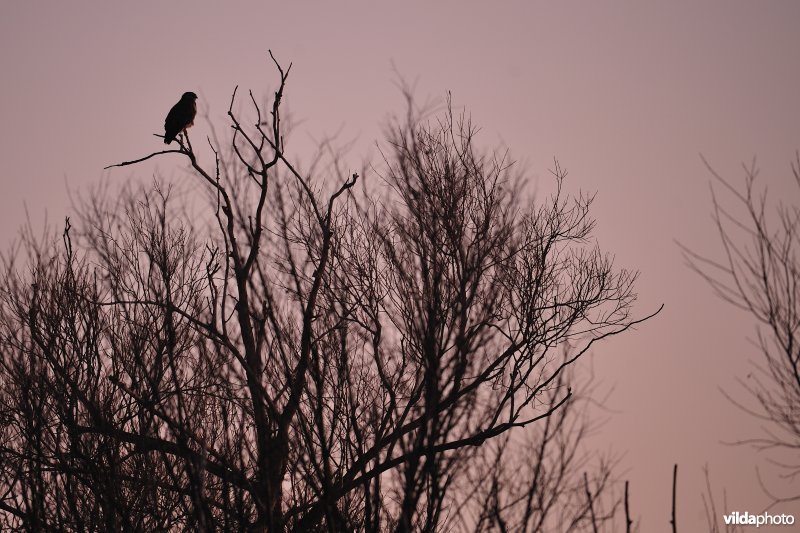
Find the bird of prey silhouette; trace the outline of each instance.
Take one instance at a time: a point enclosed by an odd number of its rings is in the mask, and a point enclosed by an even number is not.
[[[193,121],[196,115],[196,103],[197,95],[192,92],[185,92],[178,103],[173,106],[166,117],[164,126],[165,128],[164,143],[169,144],[175,139],[178,134],[193,125]]]

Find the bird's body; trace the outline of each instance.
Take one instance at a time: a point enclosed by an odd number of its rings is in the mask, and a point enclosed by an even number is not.
[[[164,143],[169,144],[174,140],[179,133],[192,126],[196,113],[196,94],[192,92],[185,92],[182,96],[179,102],[173,106],[166,117],[164,126],[165,128]]]

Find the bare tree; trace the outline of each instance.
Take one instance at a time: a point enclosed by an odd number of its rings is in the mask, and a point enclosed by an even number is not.
[[[175,154],[185,159],[209,198],[208,218],[185,215],[169,188],[131,189],[114,196],[94,195],[80,205],[76,232],[65,231],[62,246],[26,244],[33,257],[24,271],[8,257],[0,292],[0,346],[2,350],[0,470],[0,516],[8,528],[96,530],[435,531],[455,526],[473,464],[506,454],[502,439],[543,423],[538,443],[561,439],[573,397],[566,380],[568,370],[599,341],[631,328],[635,274],[619,269],[591,242],[590,196],[568,197],[561,188],[566,172],[555,164],[556,193],[537,204],[523,201],[520,177],[504,157],[478,152],[469,120],[448,110],[436,121],[413,113],[390,126],[377,194],[355,187],[360,178],[336,159],[305,172],[287,155],[280,110],[289,71],[275,62],[280,82],[269,107],[263,108],[250,93],[251,113],[235,112],[236,90],[227,115],[233,136],[226,142],[208,140],[216,160],[210,168],[202,166],[185,132],[177,139],[179,145],[117,166]],[[593,506],[607,478],[601,470],[584,484]],[[561,453],[573,453],[566,435]]]
[[[755,402],[755,408],[726,394],[731,401],[755,417],[769,423],[764,437],[741,441],[758,449],[776,451],[783,456],[796,457],[800,441],[800,203],[780,201],[774,207],[768,202],[767,189],[756,188],[758,173],[754,163],[750,166],[744,166],[745,178],[743,190],[736,188],[706,164],[715,179],[733,199],[734,204],[727,206],[720,201],[717,192],[712,188],[713,217],[724,252],[723,260],[715,260],[684,248],[690,266],[703,277],[720,297],[730,304],[747,312],[758,321],[757,342],[761,355],[751,374],[739,381]],[[800,474],[800,462],[776,460],[790,479]],[[794,181],[800,188],[800,154],[791,165]],[[800,500],[800,495],[780,496],[770,494],[775,502]]]

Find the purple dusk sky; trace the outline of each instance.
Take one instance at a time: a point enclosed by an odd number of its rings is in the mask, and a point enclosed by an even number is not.
[[[720,387],[742,397],[735,379],[745,378],[756,355],[753,320],[717,299],[706,284],[687,268],[676,241],[716,258],[723,254],[710,217],[710,176],[699,155],[737,186],[743,182],[742,164],[757,156],[762,182],[777,199],[800,202],[791,184],[790,163],[800,145],[800,1],[747,2],[729,0],[712,2],[295,2],[20,2],[3,2],[0,11],[0,160],[4,164],[0,205],[0,244],[7,249],[27,215],[38,228],[46,217],[56,226],[70,210],[69,194],[103,182],[150,181],[156,172],[167,181],[186,178],[184,160],[162,156],[154,165],[102,171],[106,165],[159,150],[164,115],[184,90],[197,92],[200,114],[191,134],[203,140],[211,122],[222,124],[234,85],[267,96],[277,81],[266,51],[270,48],[283,63],[294,62],[286,99],[296,125],[289,151],[307,162],[315,140],[341,130],[340,140],[358,139],[345,162],[357,170],[373,149],[387,115],[404,111],[396,74],[416,83],[418,96],[440,99],[452,90],[454,105],[465,108],[481,128],[479,139],[487,148],[503,145],[526,168],[532,187],[547,188],[554,156],[568,171],[567,190],[596,192],[597,241],[620,266],[639,270],[637,314],[645,315],[666,304],[660,316],[595,349],[594,369],[606,388],[615,387],[601,416],[609,418],[591,443],[623,454],[620,473],[631,482],[631,501],[644,533],[668,531],[672,463],[679,463],[678,512],[683,531],[701,531],[704,525],[702,465],[708,464],[720,503],[722,489],[727,490],[728,510],[759,512],[768,501],[758,486],[756,468],[775,483],[777,470],[751,448],[726,446],[723,442],[762,435],[759,424],[722,397]],[[788,509],[800,519],[800,504]]]

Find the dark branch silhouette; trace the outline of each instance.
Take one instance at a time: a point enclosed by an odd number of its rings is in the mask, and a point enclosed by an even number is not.
[[[594,345],[643,321],[631,315],[636,273],[617,269],[592,241],[591,196],[564,193],[565,170],[555,163],[553,194],[534,203],[523,196],[521,176],[503,154],[478,151],[471,121],[448,108],[437,120],[424,121],[410,102],[407,119],[391,123],[377,173],[384,191],[358,190],[364,172],[347,171],[339,158],[305,172],[287,152],[280,107],[290,72],[273,59],[280,81],[266,108],[250,94],[249,111],[235,112],[236,89],[228,110],[229,140],[209,139],[214,166],[201,166],[187,134],[177,134],[178,149],[160,151],[110,167],[128,166],[173,152],[187,156],[195,183],[209,201],[199,216],[177,198],[175,189],[124,187],[119,194],[95,194],[79,203],[76,229],[66,228],[62,247],[26,240],[31,263],[21,270],[8,255],[0,285],[0,523],[5,529],[94,531],[478,531],[496,527],[512,531],[537,531],[556,523],[571,531],[596,530],[610,524],[620,501],[612,491],[612,462],[580,451],[587,428],[574,368]],[[533,459],[516,439],[537,447]]]
[[[754,405],[727,392],[723,393],[730,401],[757,419],[767,422],[764,436],[737,441],[776,454],[771,461],[782,469],[786,479],[794,479],[800,472],[800,463],[797,452],[800,442],[800,201],[781,201],[770,207],[766,188],[759,190],[757,186],[758,171],[754,162],[749,166],[743,166],[745,172],[744,189],[737,188],[717,173],[703,160],[715,180],[732,201],[729,206],[723,202],[718,189],[712,188],[712,215],[723,250],[723,257],[718,261],[682,246],[690,267],[701,276],[723,300],[748,313],[757,321],[757,344],[761,354],[751,373],[739,381]],[[759,482],[775,504],[800,501],[800,494],[779,495],[764,485],[759,472]],[[800,187],[800,154],[797,154],[791,168],[794,182]]]

